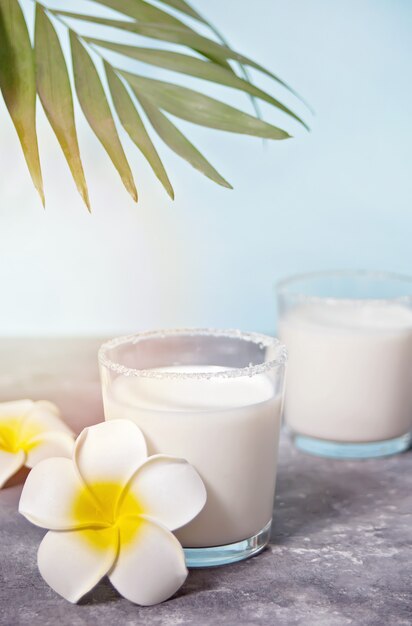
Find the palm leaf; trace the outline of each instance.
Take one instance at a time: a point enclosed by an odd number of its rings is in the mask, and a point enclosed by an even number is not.
[[[18,135],[29,170],[34,184],[44,206],[45,202],[38,146],[36,128],[36,87],[34,63],[34,57],[27,27],[22,11],[17,0],[1,0],[0,5],[0,87],[7,107]]]
[[[180,45],[184,45],[205,55],[220,59],[224,61],[233,60],[250,67],[266,75],[284,87],[306,104],[304,100],[286,83],[277,76],[258,63],[225,45],[212,40],[192,30],[178,26],[171,26],[167,24],[157,23],[139,23],[92,16],[68,11],[55,10],[54,13],[81,21],[86,21],[123,30],[143,36]]]
[[[183,0],[160,0],[165,4],[180,11],[180,12],[197,20],[207,26],[214,34],[222,44],[228,46],[228,42],[216,28],[201,15],[196,11],[187,3]],[[243,64],[239,64],[240,70],[246,82],[252,85],[253,84],[250,79],[248,71]],[[261,118],[260,111],[254,96],[250,95],[252,104],[256,113],[257,117]],[[223,65],[217,57],[208,57],[216,62]]]
[[[186,25],[178,19],[166,12],[142,0],[95,0],[99,4],[103,5],[134,19],[143,22],[151,22],[167,24],[177,26],[184,29]]]
[[[70,37],[75,85],[80,104],[87,121],[102,144],[117,170],[125,187],[135,201],[137,201],[137,193],[132,174],[121,144],[117,132],[107,99],[95,65],[83,45],[74,32],[70,30]]]
[[[195,32],[183,22],[166,12],[149,4],[143,0],[95,0],[102,4],[134,19],[140,22],[144,22],[157,23],[179,27],[186,30]],[[230,65],[223,59],[218,59],[211,55],[206,56],[217,62],[231,71]]]
[[[35,51],[37,91],[48,119],[59,142],[79,191],[85,203],[90,210],[89,197],[80,155],[75,124],[72,95],[69,77],[65,60],[57,34],[51,22],[40,5],[36,5],[35,30]]]
[[[202,16],[193,8],[189,4],[183,0],[159,0],[164,4],[172,8],[177,10],[186,15],[208,25]]]
[[[175,26],[179,27],[188,31],[195,32],[183,22],[168,13],[149,4],[143,0],[94,0],[136,20],[142,22],[156,23]],[[229,63],[224,59],[211,54],[205,54],[206,57],[224,67],[229,71],[233,71]],[[177,2],[180,6],[178,10],[182,11],[183,7],[185,6],[183,13],[187,14],[190,9],[186,3],[182,2]],[[209,26],[202,18],[202,22]],[[197,12],[191,11],[192,15]],[[197,13],[198,19],[201,17]]]
[[[175,127],[171,121],[148,100],[141,94],[136,95],[150,121],[159,136],[172,150],[204,175],[223,187],[233,188],[215,169],[182,133]]]
[[[240,90],[267,102],[294,118],[308,129],[306,123],[292,111],[276,99],[254,85],[222,67],[210,62],[191,56],[175,52],[167,51],[108,42],[104,40],[86,37],[88,42],[123,55],[133,58],[142,62],[192,76]]]
[[[62,10],[54,9],[51,11],[57,16],[61,16],[82,21],[90,22],[101,25],[117,28],[131,32],[136,32],[134,29],[135,22],[125,22],[118,20],[107,18],[99,17]],[[205,57],[213,61],[231,71],[233,70],[228,62],[221,54],[216,55],[213,51],[209,52],[206,50],[197,50],[197,48],[192,48],[201,54]],[[198,34],[196,32],[185,25],[181,22],[177,24],[178,31],[185,31],[188,33]],[[160,26],[170,26],[170,23],[163,24],[159,22]],[[148,24],[152,26],[153,22]],[[168,39],[164,39],[165,41],[169,41]],[[143,26],[144,21],[143,19],[142,24]],[[146,35],[150,37],[152,35]]]
[[[241,134],[245,134],[276,140],[286,139],[290,137],[286,132],[280,129],[226,104],[188,88],[157,80],[145,78],[121,70],[121,75],[126,79],[138,97],[142,96],[154,102],[158,108],[162,109],[180,118],[207,127]]]
[[[120,121],[132,140],[142,153],[171,198],[174,199],[174,192],[162,162],[148,134],[131,98],[121,80],[113,70],[109,64],[105,63],[105,69],[108,82],[113,101]]]
[[[147,6],[147,3],[140,0],[122,0],[119,2],[115,0],[103,0],[103,4],[139,21],[173,25],[195,32],[184,23],[169,14],[154,7]],[[162,3],[179,11],[185,15],[194,18],[208,27],[218,38],[223,45],[228,45],[226,41],[218,30],[183,0],[170,0]],[[203,52],[203,56],[223,67],[235,75],[235,73],[227,60],[212,53]],[[246,68],[240,62],[239,66],[243,75],[247,82],[251,83]],[[252,103],[259,118],[260,113],[253,96],[251,96]],[[201,51],[195,50],[202,54]]]
[[[164,166],[139,111],[143,108],[145,116],[159,137],[177,154],[219,185],[231,188],[229,184],[169,118],[169,114],[198,125],[225,131],[279,140],[289,138],[288,133],[261,119],[256,99],[263,100],[307,127],[304,121],[289,107],[250,81],[245,67],[252,68],[268,76],[299,97],[287,84],[263,66],[232,49],[220,32],[185,0],[92,0],[98,4],[123,14],[125,19],[99,17],[50,8],[35,0],[35,43],[33,51],[26,22],[18,0],[0,0],[0,88],[19,137],[32,179],[44,203],[43,187],[36,131],[36,90],[39,95],[46,115],[61,147],[78,189],[89,208],[89,198],[79,148],[75,121],[72,86],[64,53],[51,15],[63,25],[69,33],[75,91],[82,110],[91,128],[103,146],[130,194],[136,201],[137,193],[132,173],[121,143],[108,99],[93,58],[96,54],[104,66],[112,103],[122,126],[143,155],[169,195],[173,198],[174,192]],[[105,58],[103,48],[153,66],[191,76],[243,92],[251,98],[256,111],[257,117],[189,88],[114,68]],[[182,46],[196,55],[150,47],[128,45],[90,37],[78,33],[67,23],[66,18],[109,27],[158,41]],[[205,36],[186,23],[187,18],[209,28],[211,36]],[[237,75],[237,64],[243,76]]]

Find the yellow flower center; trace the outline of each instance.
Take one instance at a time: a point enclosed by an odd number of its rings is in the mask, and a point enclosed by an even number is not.
[[[95,482],[82,488],[78,493],[73,503],[73,516],[79,526],[91,520],[95,522],[94,530],[105,530],[112,529],[113,533],[103,532],[96,532],[86,529],[81,533],[84,539],[98,549],[104,549],[110,543],[116,540],[119,532],[123,544],[131,542],[138,531],[141,524],[140,516],[144,513],[144,509],[134,494],[129,491],[122,493],[124,485],[114,482]]]
[[[21,450],[27,453],[37,445],[37,441],[33,441],[42,431],[41,427],[34,424],[26,425],[22,417],[10,417],[10,418],[0,420],[0,449],[11,453],[15,453]]]

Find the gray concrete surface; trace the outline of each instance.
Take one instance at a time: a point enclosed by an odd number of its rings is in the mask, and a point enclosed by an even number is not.
[[[43,531],[32,526],[15,511],[21,485],[12,486],[0,492],[0,625],[5,626],[72,626],[193,625],[198,626],[273,625],[338,626],[349,624],[364,626],[410,626],[412,620],[412,451],[387,459],[352,462],[341,462],[311,457],[293,450],[287,438],[282,438],[272,543],[265,552],[245,562],[220,568],[192,571],[185,585],[175,597],[161,605],[146,608],[138,607],[119,597],[105,580],[77,606],[70,605],[46,586],[36,569],[36,553]]]

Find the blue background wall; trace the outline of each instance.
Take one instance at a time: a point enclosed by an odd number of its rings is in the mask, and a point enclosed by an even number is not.
[[[83,209],[66,169],[57,144],[42,114],[38,114],[48,206],[44,213],[31,186],[12,127],[0,104],[0,164],[2,175],[0,194],[0,334],[107,334],[160,326],[201,325],[225,326],[269,332],[276,330],[273,285],[277,279],[293,272],[340,267],[382,269],[412,273],[412,119],[411,115],[412,3],[407,0],[257,0],[193,1],[227,36],[232,45],[278,73],[308,99],[316,111],[310,135],[266,105],[262,110],[273,123],[283,123],[296,138],[272,143],[178,124],[234,186],[234,191],[223,190],[197,174],[164,147],[160,148],[176,190],[176,202],[170,202],[139,155],[129,150],[141,200],[138,206],[132,204],[87,126],[80,120],[79,131],[94,209],[92,217]],[[195,81],[190,83],[249,111],[251,106],[245,96]],[[295,101],[262,76],[255,76],[258,83],[291,104]],[[191,80],[167,75],[187,85]],[[297,104],[295,109],[304,114],[306,109]]]

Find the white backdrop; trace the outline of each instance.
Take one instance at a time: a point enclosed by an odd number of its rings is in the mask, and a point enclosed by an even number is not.
[[[129,198],[91,131],[80,120],[79,133],[93,205],[92,216],[85,211],[72,183],[59,148],[41,113],[39,117],[40,143],[48,205],[44,212],[32,187],[13,128],[0,103],[0,335],[107,334],[161,326],[202,325],[227,326],[273,332],[275,325],[273,283],[280,277],[294,271],[342,267],[378,268],[412,273],[411,229],[412,225],[412,144],[410,67],[412,52],[412,4],[406,0],[289,0],[224,0],[193,1],[228,37],[233,46],[271,68],[301,92],[317,110],[310,135],[289,121],[285,123],[296,139],[262,145],[262,141],[178,124],[236,189],[229,191],[211,184],[162,146],[160,150],[176,189],[176,202],[170,201],[142,159],[125,140],[141,198],[137,207]],[[247,99],[204,84],[209,92],[249,110]],[[258,76],[258,82],[276,95],[283,95],[274,85]],[[269,119],[279,124],[284,118],[262,106]]]

